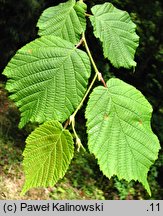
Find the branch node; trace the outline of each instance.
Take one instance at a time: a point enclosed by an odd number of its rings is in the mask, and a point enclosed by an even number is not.
[[[102,82],[105,88],[107,88],[107,86],[103,78],[101,73],[99,71],[98,74],[98,80]]]
[[[75,47],[77,48],[81,46],[83,42],[83,38],[81,38],[79,42]]]

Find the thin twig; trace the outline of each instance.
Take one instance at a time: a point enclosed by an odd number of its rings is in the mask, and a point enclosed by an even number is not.
[[[65,124],[64,127],[65,130],[70,123],[70,120],[68,119]]]
[[[69,120],[67,120],[65,124],[64,129],[69,125],[67,124],[71,124],[72,125],[72,129],[74,133],[76,140],[77,150],[78,152],[80,148],[84,149],[84,148],[79,137],[78,136],[75,129],[75,117],[77,113],[82,106],[91,89],[95,82],[98,77],[98,80],[102,82],[105,88],[107,88],[107,86],[103,78],[101,73],[99,72],[97,67],[92,56],[87,43],[84,32],[83,35],[80,41],[76,46],[77,49],[83,42],[85,47],[91,62],[95,71],[95,73],[94,77],[89,86],[89,87],[86,92],[82,100],[74,112],[70,117]]]
[[[86,13],[85,12],[85,16],[89,17],[93,15]]]
[[[77,45],[75,47],[77,48],[81,46],[83,42],[83,38],[81,38],[81,39]]]
[[[71,119],[72,129],[74,133],[76,140],[77,149],[78,153],[81,147],[85,152],[85,149],[81,142],[81,141],[76,132],[75,127],[75,120],[74,116],[72,117],[71,115]]]
[[[97,74],[98,78],[98,80],[102,82],[105,88],[106,87],[107,89],[107,86],[103,78],[101,73],[99,71],[96,65],[91,53],[86,40],[85,35],[83,32],[83,41],[87,52],[89,57],[94,69],[96,74]]]

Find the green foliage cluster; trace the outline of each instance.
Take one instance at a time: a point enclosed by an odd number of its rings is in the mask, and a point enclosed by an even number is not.
[[[94,153],[97,159],[103,173],[108,177],[115,175],[120,179],[124,178],[129,181],[133,179],[142,183],[150,195],[150,189],[147,180],[147,174],[150,167],[157,158],[158,152],[160,148],[158,140],[151,130],[150,121],[152,109],[150,105],[141,93],[132,86],[118,79],[113,78],[105,83],[102,73],[98,69],[94,61],[85,37],[86,11],[86,5],[81,1],[77,2],[72,0],[52,8],[45,10],[38,22],[39,34],[41,37],[21,48],[9,63],[3,73],[10,79],[7,83],[7,89],[12,93],[11,97],[15,102],[21,112],[21,116],[20,127],[23,127],[28,121],[44,123],[33,132],[26,140],[27,145],[24,154],[24,165],[26,176],[26,182],[22,192],[26,192],[29,188],[33,187],[53,185],[56,181],[64,175],[73,156],[73,143],[71,134],[65,129],[70,123],[75,136],[78,150],[83,147],[75,129],[75,118],[76,114],[83,104],[94,83],[97,78],[103,85],[94,89],[90,96],[86,110],[88,141],[88,147],[91,153]],[[94,15],[88,15],[94,30],[94,34],[102,43],[104,56],[110,60],[114,67],[121,67],[128,68],[135,67],[136,63],[133,58],[138,44],[138,37],[135,32],[135,24],[132,22],[128,13],[115,8],[112,4],[108,3],[94,6],[91,10]],[[54,16],[53,12],[59,13],[62,9],[68,11],[66,15],[67,17],[63,23]],[[96,74],[87,90],[88,77],[89,79],[91,71],[90,62]],[[78,48],[84,43],[87,53]],[[63,123],[66,119],[70,119],[65,124],[64,129],[59,122]],[[36,164],[36,160],[38,165],[34,168],[33,164]],[[82,34],[81,41],[79,36]]]

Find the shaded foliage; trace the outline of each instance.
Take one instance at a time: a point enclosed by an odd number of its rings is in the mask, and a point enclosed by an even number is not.
[[[60,2],[63,2],[61,1],[56,1],[48,0],[50,1],[40,0],[20,0],[16,1],[10,0],[0,0],[0,27],[1,31],[0,38],[0,70],[2,71],[11,57],[14,55],[16,50],[17,50],[25,44],[36,38],[37,34],[37,31],[36,24],[40,15],[44,9],[52,5],[56,5]]]

